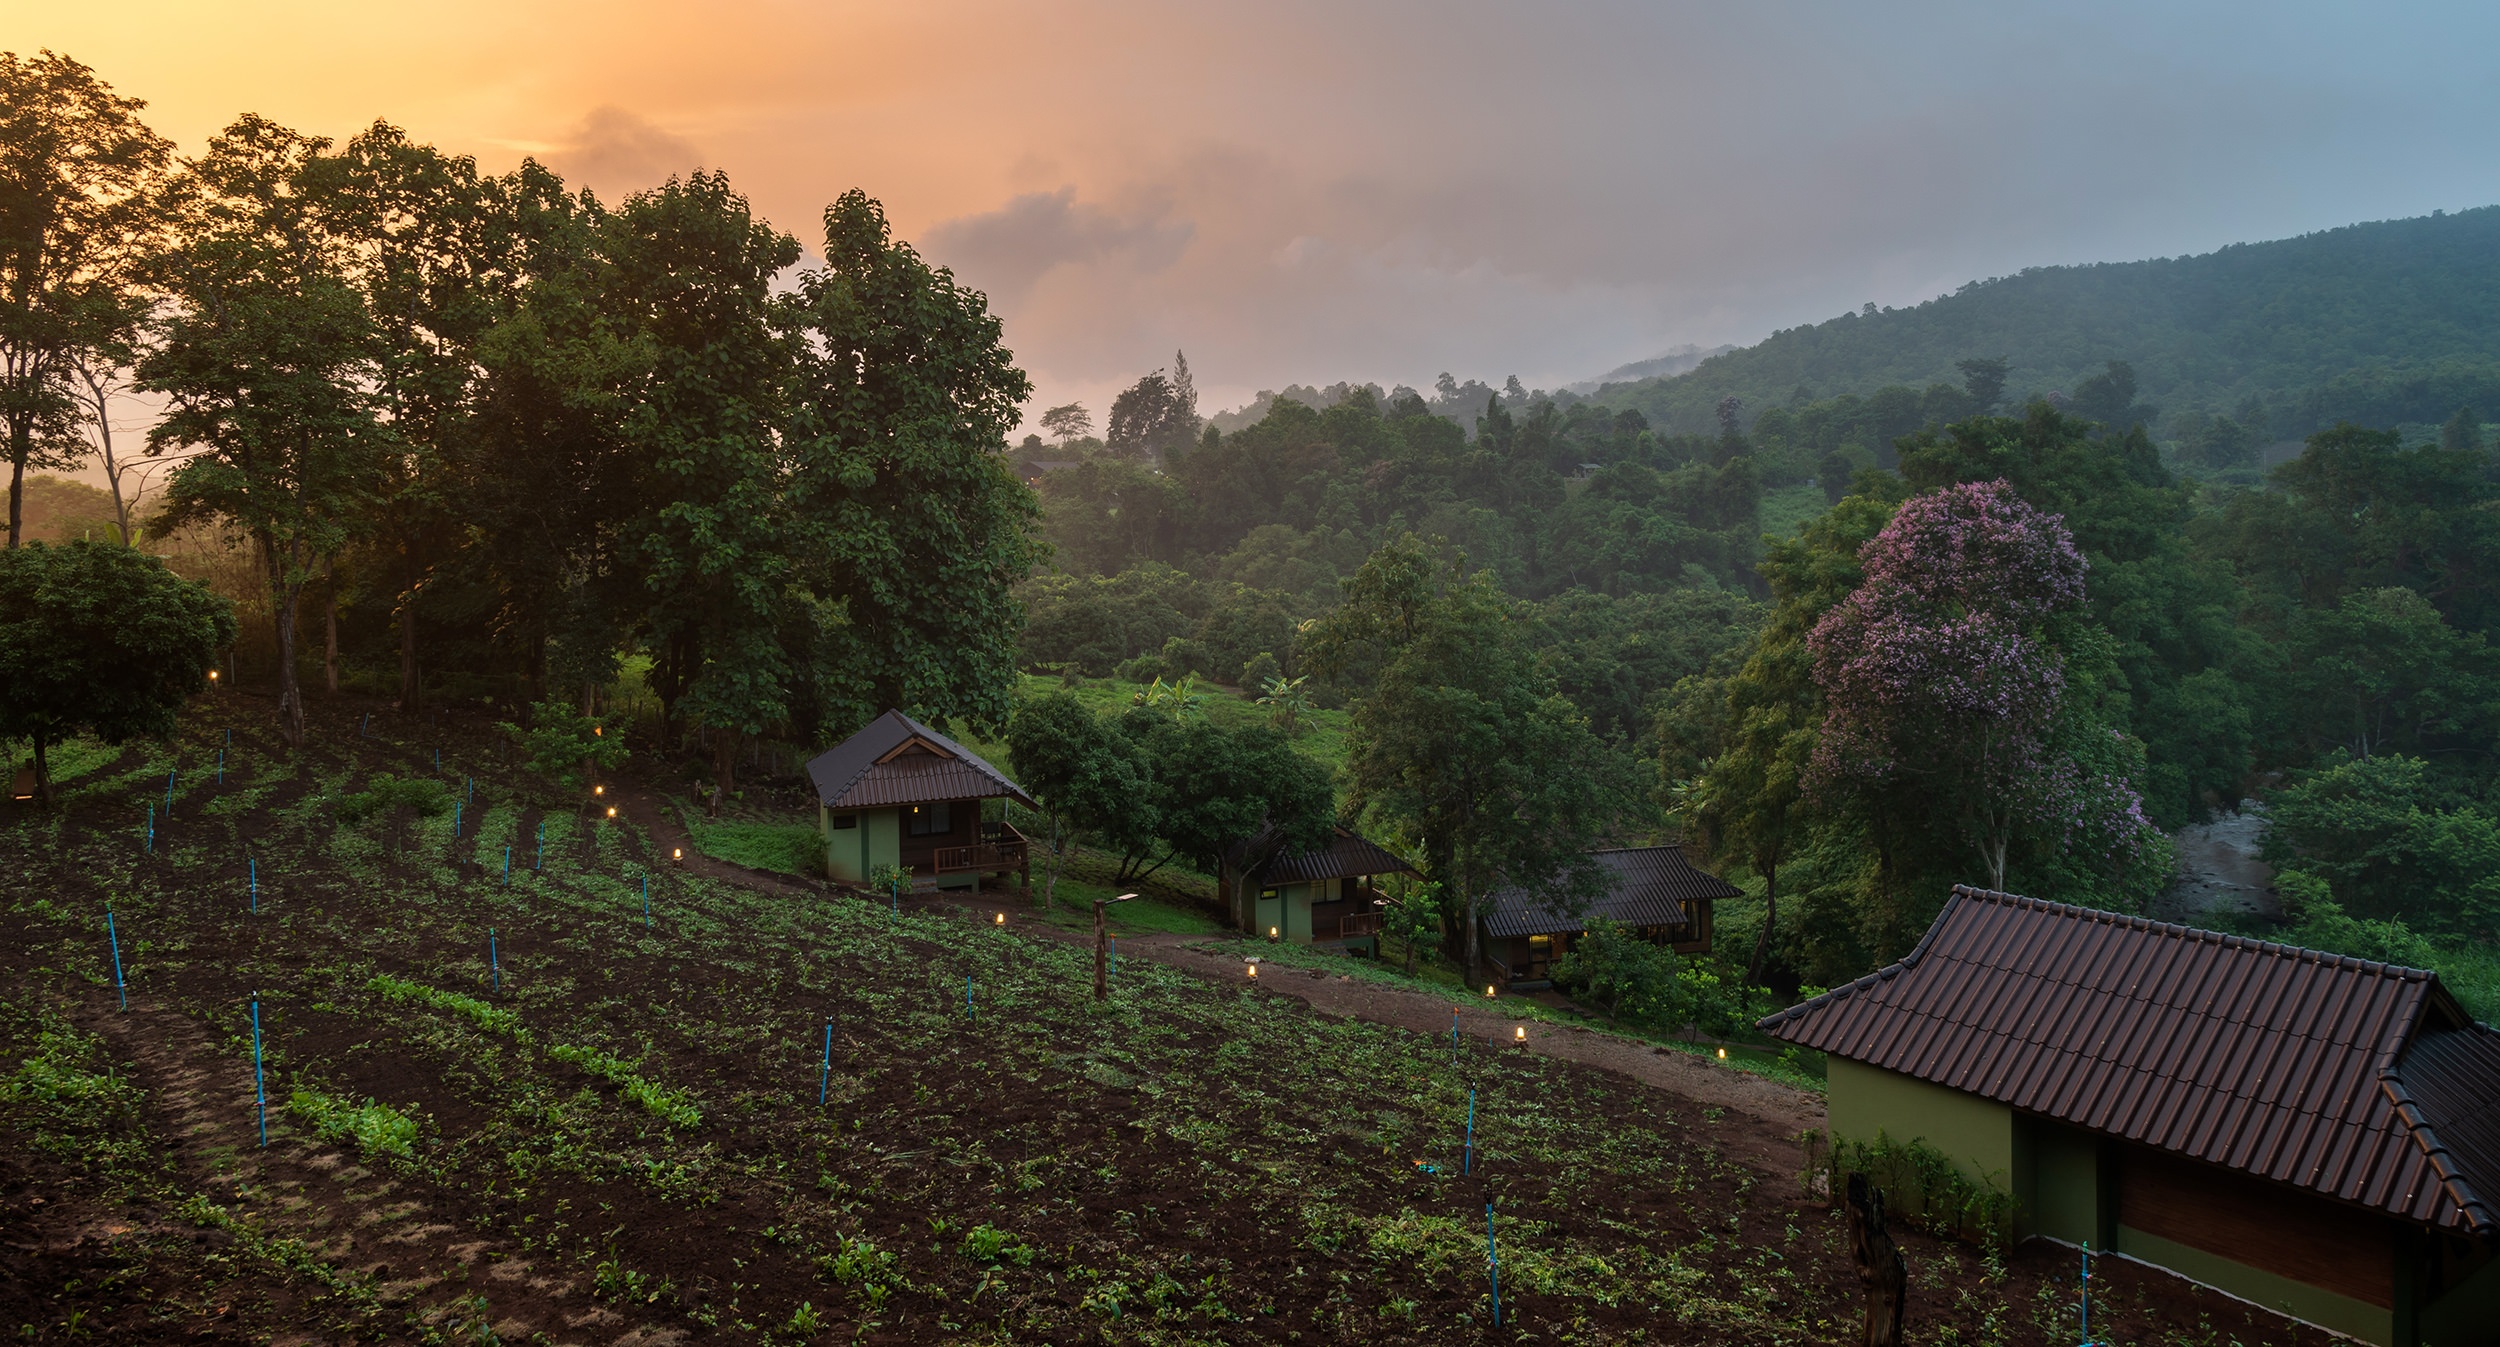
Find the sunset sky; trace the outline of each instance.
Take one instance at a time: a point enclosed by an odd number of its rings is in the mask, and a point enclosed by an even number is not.
[[[5,0],[0,47],[69,53],[151,106],[150,119],[188,149],[243,110],[340,137],[379,117],[499,171],[532,154],[612,197],[699,165],[726,169],[766,217],[813,245],[823,205],[852,185],[882,199],[901,233],[990,295],[1042,404],[1082,398],[1100,415],[1112,391],[1185,348],[1209,411],[1290,381],[1428,382],[1439,372],[1556,386],[1685,343],[1745,342],[1864,303],[1905,304],[2022,265],[2156,256],[2500,199],[2500,73],[2489,6],[1837,4],[1095,4],[447,3],[404,5]]]

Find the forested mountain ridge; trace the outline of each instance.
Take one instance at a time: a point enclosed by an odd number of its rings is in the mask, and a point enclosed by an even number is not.
[[[1742,398],[1747,418],[1769,407],[1893,387],[1960,383],[1957,361],[2002,356],[2011,364],[2006,389],[2017,396],[2070,390],[2114,359],[2132,364],[2142,396],[2163,413],[2240,414],[2253,400],[2266,410],[2270,435],[2295,439],[2344,419],[2366,424],[2439,423],[2461,406],[2500,411],[2500,206],[2360,225],[2280,240],[2232,245],[2208,254],[2132,262],[2031,268],[2007,277],[1974,282],[1914,307],[1860,311],[1776,333],[1758,344],[1713,357],[1684,375],[1605,386],[1592,399],[1610,408],[1639,410],[1660,431],[1701,432],[1713,428],[1722,398]]]

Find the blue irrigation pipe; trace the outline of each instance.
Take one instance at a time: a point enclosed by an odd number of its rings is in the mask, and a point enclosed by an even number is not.
[[[544,823],[543,818],[537,827],[536,846],[536,854],[533,867],[534,870],[543,869],[544,839]]]
[[[833,1030],[829,1016],[825,1022],[825,1030],[823,1059],[820,1071],[820,1108],[827,1102],[829,1088],[830,1054]]]
[[[363,721],[360,727],[360,737],[370,737],[369,733],[370,721],[370,712],[364,714]]]
[[[169,770],[165,799],[165,811],[170,819],[171,808],[179,768]]]
[[[250,912],[257,914],[257,867],[256,858],[246,856],[249,869],[249,884]]]
[[[266,1098],[261,1029],[257,998],[251,1000],[255,1073],[256,1097],[259,1119],[259,1144],[265,1148],[267,1136],[266,1121]]]
[[[1469,1099],[1463,1174],[1472,1175],[1473,1137],[1473,1125],[1476,1101],[1476,1091],[1472,1088],[1469,1093]]]
[[[474,793],[474,782],[473,778],[464,777],[464,803],[473,803]]]
[[[434,749],[434,769],[439,773],[441,769],[441,755],[439,746]]]
[[[108,940],[112,951],[117,991],[122,1009],[127,1010],[126,985],[124,979],[122,964],[119,958],[117,932],[112,912],[107,908]]]
[[[1109,976],[1112,981],[1116,981],[1118,964],[1116,936],[1107,937],[1109,946]]]
[[[508,843],[504,850],[503,883],[508,888],[512,847]]]
[[[646,922],[646,929],[650,929],[652,924],[648,878],[646,873],[641,878],[643,906],[643,912]]]
[[[222,747],[218,753],[217,774],[217,785],[222,786],[226,752]]]
[[[2082,1270],[2080,1303],[2081,1315],[2081,1347],[2094,1347],[2089,1330],[2089,1284],[2091,1276],[2091,1253],[2088,1240],[2082,1246],[2081,1261]]]
[[[461,836],[462,826],[463,806],[455,803],[454,838],[456,840]]]
[[[1450,1037],[1451,1057],[1454,1064],[1456,1060],[1459,1043],[1459,1013],[1456,1008],[1452,1006],[1451,1013],[1451,1024]]]
[[[152,801],[147,807],[146,820],[146,830],[144,847],[146,851],[152,854],[155,828],[154,816],[155,808]]]
[[[489,929],[490,957],[490,973],[492,980],[492,989],[498,993],[500,989],[499,956],[494,928]]]
[[[965,981],[965,1006],[967,1018],[971,1017],[973,1013],[972,992],[973,977],[967,974]]]
[[[1491,1289],[1493,1325],[1498,1328],[1501,1323],[1498,1275],[1498,1251],[1493,1226],[1493,1211],[1491,1203],[1486,1204],[1488,1268]]]

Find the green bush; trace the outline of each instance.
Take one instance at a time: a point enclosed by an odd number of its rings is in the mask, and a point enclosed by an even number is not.
[[[1900,1144],[1881,1131],[1872,1143],[1832,1140],[1825,1152],[1822,1133],[1808,1133],[1809,1174],[1819,1176],[1835,1200],[1845,1191],[1849,1173],[1864,1173],[1870,1184],[1884,1192],[1887,1210],[1937,1237],[1962,1239],[2000,1249],[2012,1247],[2016,1209],[2007,1174],[1991,1174],[1983,1184],[1966,1177],[1945,1154],[1920,1139]]]
[[[452,801],[451,793],[442,782],[424,778],[402,778],[387,773],[372,777],[364,791],[342,797],[333,808],[340,822],[358,825],[395,807],[407,806],[420,817],[435,817],[449,811]]]

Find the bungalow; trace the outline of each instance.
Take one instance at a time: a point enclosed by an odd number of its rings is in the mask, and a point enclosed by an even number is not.
[[[1580,909],[1552,906],[1524,889],[1497,890],[1482,920],[1482,948],[1491,973],[1503,985],[1525,990],[1549,984],[1551,966],[1586,932],[1593,919],[1603,918],[1633,930],[1642,938],[1686,954],[1705,953],[1712,947],[1714,901],[1740,896],[1738,889],[1694,866],[1679,846],[1600,850],[1592,854],[1601,872],[1601,895]]]
[[[1032,800],[1011,779],[952,740],[899,711],[889,711],[841,744],[808,762],[807,771],[820,797],[820,833],[824,840],[828,878],[854,883],[865,882],[880,865],[908,869],[917,885],[940,888],[977,888],[982,875],[1018,874],[1029,889],[1029,863],[1025,838],[1005,822],[983,822],[983,801],[1004,798],[1032,806]]]
[[[1960,886],[1919,944],[1904,960],[1761,1021],[1772,1037],[1828,1054],[1828,1121],[1835,1140],[1921,1142],[2012,1199],[2016,1234],[2112,1251],[2343,1334],[2394,1347],[2500,1343],[2500,1097],[2500,1034],[2472,1021],[2432,973]]]
[[[1326,844],[1313,850],[1282,852],[1242,869],[1225,865],[1225,900],[1238,929],[1300,944],[1327,945],[1377,956],[1382,907],[1387,902],[1372,881],[1379,875],[1415,872],[1398,857],[1341,825]]]

